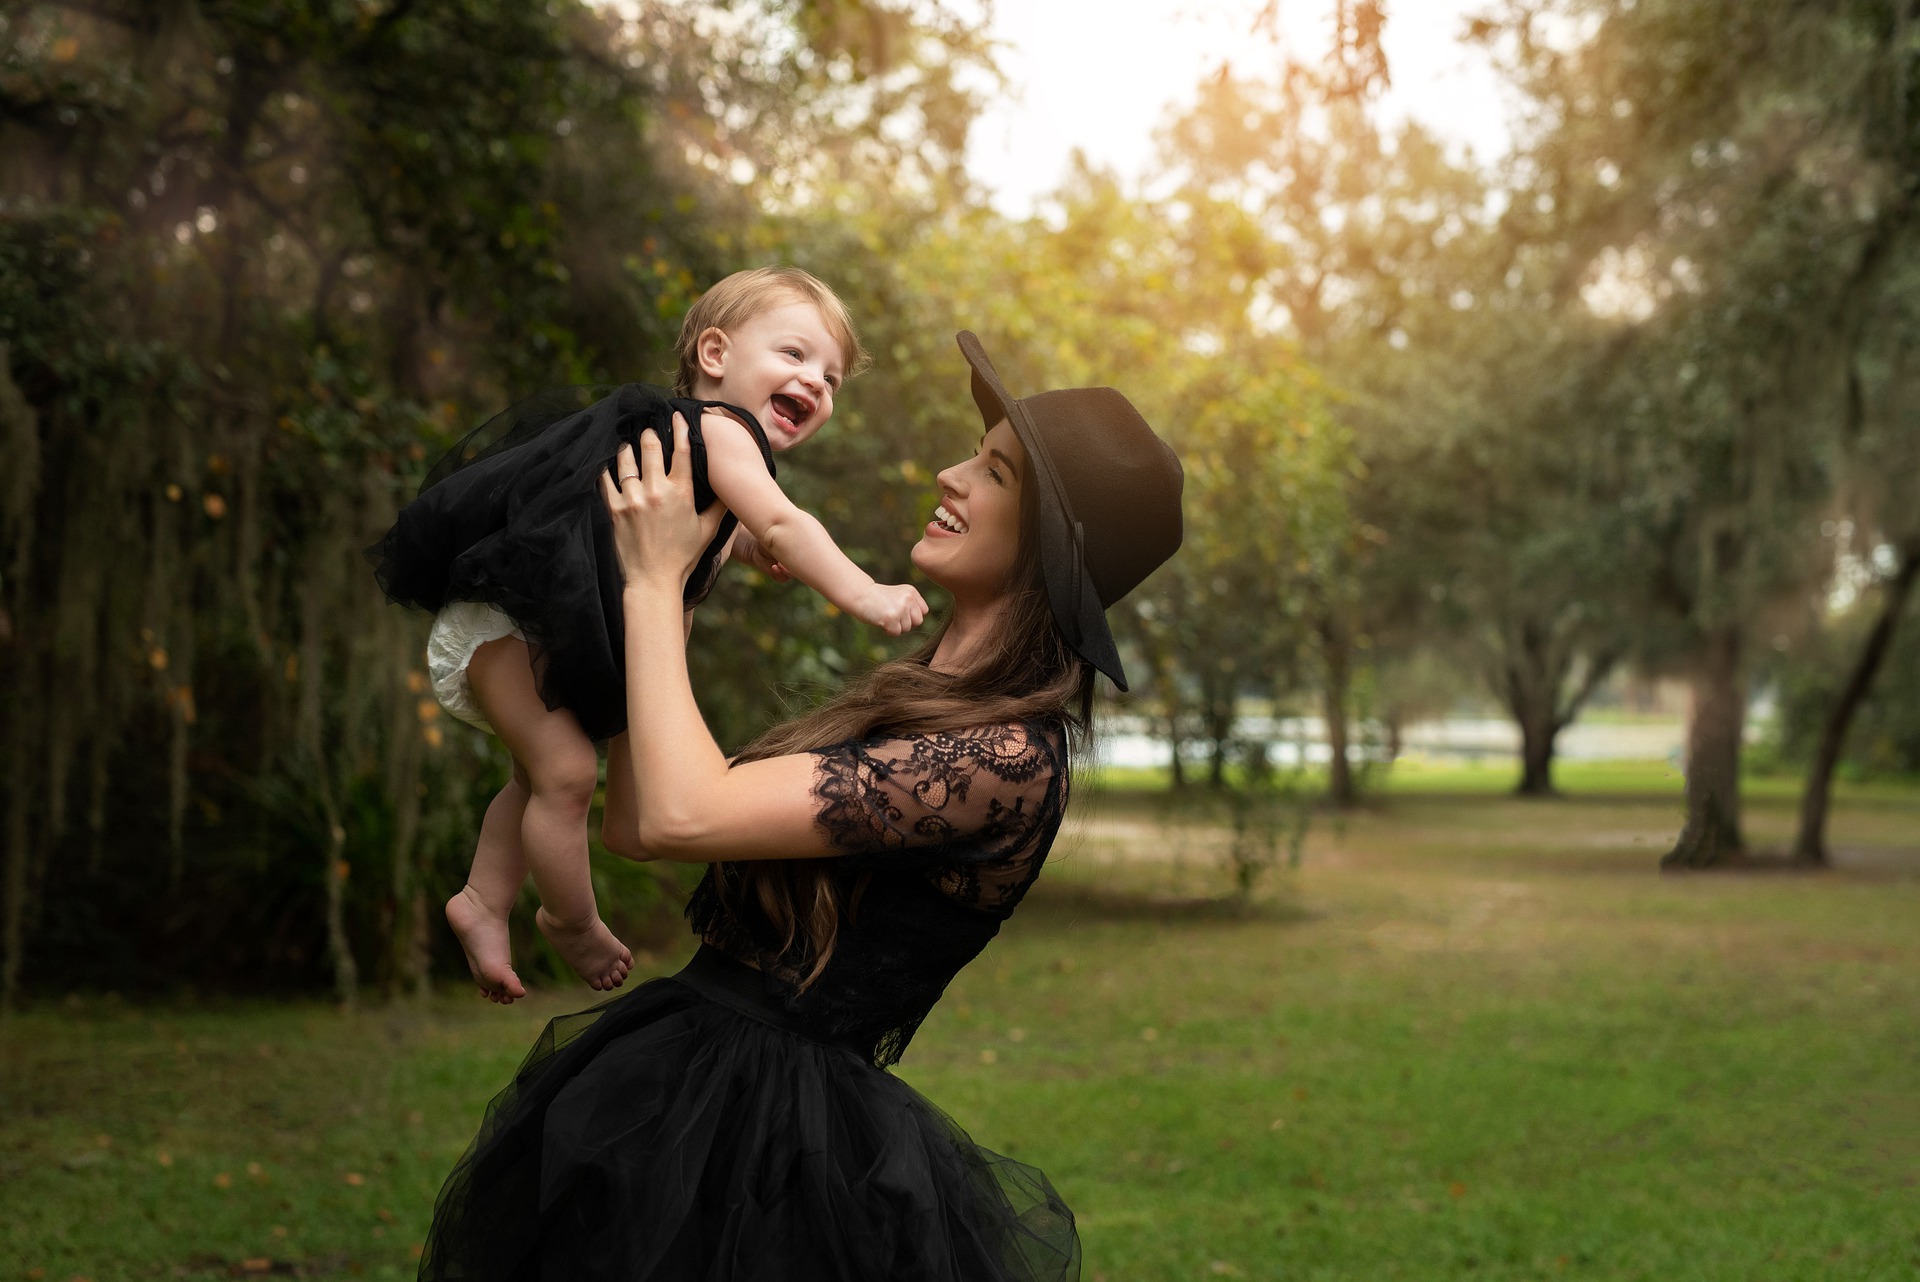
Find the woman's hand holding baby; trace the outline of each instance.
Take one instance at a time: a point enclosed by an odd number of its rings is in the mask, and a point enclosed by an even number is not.
[[[612,518],[615,547],[626,584],[630,588],[654,581],[678,594],[716,532],[724,513],[720,504],[711,504],[705,513],[695,513],[688,425],[682,416],[674,414],[674,468],[667,469],[658,437],[652,432],[643,433],[637,461],[632,446],[622,444],[614,465],[619,481],[603,472],[599,481],[603,499]]]
[[[900,636],[917,628],[927,615],[928,607],[918,590],[910,585],[876,584],[862,592],[849,612],[868,625],[882,628],[890,636]]]

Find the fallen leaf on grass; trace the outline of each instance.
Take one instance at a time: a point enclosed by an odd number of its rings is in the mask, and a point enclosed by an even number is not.
[[[364,1185],[366,1181],[363,1174],[356,1172],[347,1172],[343,1178],[345,1183],[351,1186],[358,1187]]]
[[[232,1186],[233,1180],[231,1174],[225,1171],[217,1173],[214,1177],[213,1182],[217,1188],[227,1189]]]
[[[163,1168],[169,1168],[173,1165],[174,1159],[171,1153],[165,1150],[161,1150],[156,1153],[155,1158],[157,1164]]]
[[[1466,1186],[1460,1182],[1454,1182],[1449,1185],[1448,1191],[1450,1196],[1457,1199],[1464,1197],[1467,1191]]]

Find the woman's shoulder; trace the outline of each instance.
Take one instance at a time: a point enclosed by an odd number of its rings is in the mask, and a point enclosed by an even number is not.
[[[822,751],[830,752],[854,750],[900,769],[918,769],[972,767],[983,768],[1002,778],[1020,781],[1063,772],[1066,764],[1066,730],[1063,718],[1036,717],[992,720],[940,729],[880,729],[866,736]]]

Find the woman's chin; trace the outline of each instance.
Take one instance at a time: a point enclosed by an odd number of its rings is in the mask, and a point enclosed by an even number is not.
[[[935,584],[951,592],[951,585],[948,581],[948,558],[942,555],[941,540],[933,536],[923,534],[910,550],[910,559],[913,566]]]

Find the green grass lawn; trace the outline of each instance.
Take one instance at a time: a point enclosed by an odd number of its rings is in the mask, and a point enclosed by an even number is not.
[[[929,1020],[899,1071],[987,1144],[1045,1168],[1082,1219],[1088,1282],[1156,1279],[1912,1279],[1920,1276],[1920,789],[1845,789],[1834,832],[1845,866],[1834,874],[1654,875],[1678,812],[1654,765],[1612,780],[1564,778],[1572,797],[1547,804],[1397,782],[1385,801],[1336,823],[1317,821],[1301,870],[1278,876],[1250,909],[1226,906],[1209,833],[1165,830],[1138,797],[1092,798],[1028,905]],[[97,997],[42,1001],[15,1021],[0,1064],[0,1280],[249,1275],[406,1277],[438,1183],[546,1017],[590,1002],[583,988],[500,1010],[450,991],[426,1008],[341,1015],[322,1004],[202,1003],[141,1007]],[[1785,840],[1792,797],[1761,789],[1748,820],[1761,844]]]

